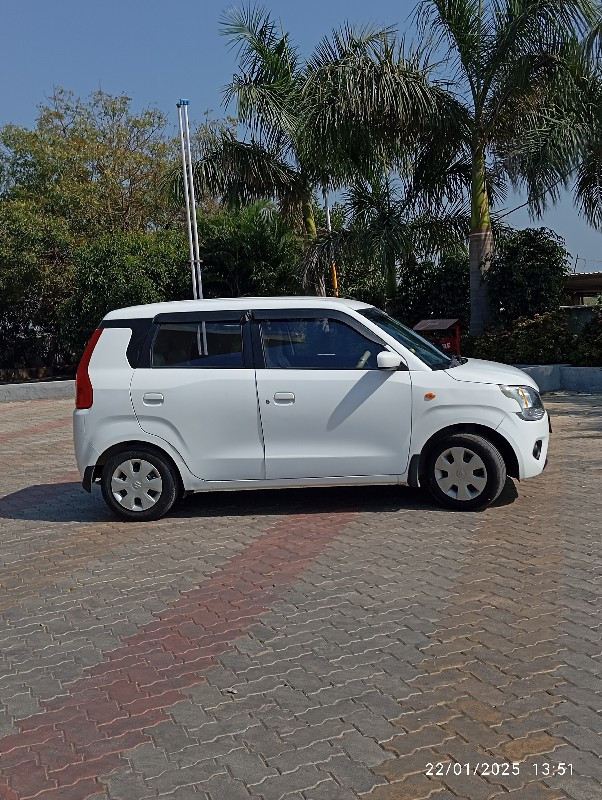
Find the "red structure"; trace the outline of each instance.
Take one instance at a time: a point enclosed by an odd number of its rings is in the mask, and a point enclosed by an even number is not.
[[[426,334],[431,333],[435,335],[426,337],[437,345],[446,353],[453,353],[460,356],[460,328],[458,319],[429,319],[420,321],[413,329]]]

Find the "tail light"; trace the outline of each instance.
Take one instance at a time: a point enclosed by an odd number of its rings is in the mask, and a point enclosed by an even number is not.
[[[76,409],[86,409],[91,407],[93,403],[93,389],[88,370],[89,365],[93,352],[102,332],[102,329],[96,329],[92,335],[83,354],[76,373]]]

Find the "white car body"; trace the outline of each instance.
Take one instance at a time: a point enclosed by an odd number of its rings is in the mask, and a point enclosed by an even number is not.
[[[106,315],[86,369],[94,392],[92,406],[74,411],[74,439],[77,464],[87,490],[99,478],[107,458],[121,448],[148,444],[167,455],[176,466],[184,493],[232,489],[351,484],[421,484],[420,458],[431,442],[445,431],[477,433],[493,443],[503,456],[508,474],[521,480],[539,474],[545,466],[550,430],[546,412],[538,421],[521,419],[517,402],[500,391],[500,385],[539,388],[525,372],[506,365],[472,359],[460,365],[434,369],[384,329],[361,314],[373,307],[357,301],[331,298],[278,297],[274,298],[232,298],[161,303],[115,310]],[[375,349],[399,355],[400,369],[269,368],[260,359],[257,326],[274,314],[294,320],[307,314],[332,318],[375,341]],[[218,319],[220,315],[242,320],[246,364],[230,368],[156,368],[142,355],[152,345],[154,327],[178,325],[178,319]]]

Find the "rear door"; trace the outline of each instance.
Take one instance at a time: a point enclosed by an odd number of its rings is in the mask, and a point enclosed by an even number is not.
[[[411,379],[408,370],[393,371],[379,370],[376,361],[377,354],[388,348],[373,334],[352,318],[339,312],[312,311],[253,312],[255,347],[258,352],[257,369],[257,388],[265,443],[266,477],[270,479],[320,478],[354,476],[400,476],[407,468],[411,427]]]
[[[219,481],[256,480],[264,476],[264,448],[258,411],[254,368],[251,349],[249,323],[241,318],[241,312],[215,312],[193,313],[160,314],[155,320],[131,383],[132,402],[140,425],[147,433],[158,436],[171,443],[182,456],[193,474],[202,479]]]

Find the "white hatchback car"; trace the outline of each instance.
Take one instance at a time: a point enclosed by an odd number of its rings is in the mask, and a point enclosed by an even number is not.
[[[168,302],[110,311],[93,334],[78,369],[74,435],[77,463],[87,492],[98,481],[107,505],[125,520],[155,520],[168,512],[179,497],[192,492],[236,489],[379,484],[425,485],[439,502],[458,510],[483,509],[499,496],[508,474],[520,480],[538,475],[546,464],[550,425],[535,383],[526,373],[510,366],[472,359],[450,358],[411,330],[373,306],[353,300],[311,297],[267,297]]]

